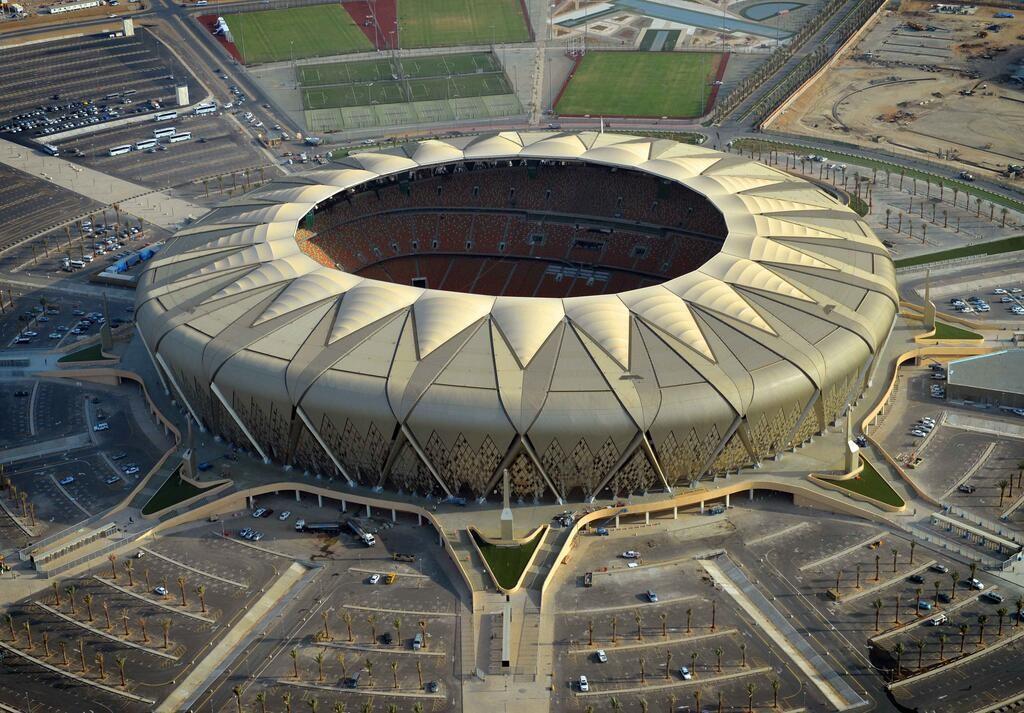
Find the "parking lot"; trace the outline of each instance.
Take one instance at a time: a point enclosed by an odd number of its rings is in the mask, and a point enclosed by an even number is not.
[[[42,141],[49,135],[87,125],[94,125],[138,112],[152,110],[145,105],[154,100],[166,105],[173,105],[176,85],[189,85],[190,95],[198,95],[201,89],[184,67],[145,28],[137,28],[135,36],[126,38],[78,38],[0,51],[6,68],[0,80],[0,122],[5,128]],[[128,91],[127,95],[113,96]]]
[[[100,204],[76,193],[60,189],[50,182],[4,165],[0,165],[0,252],[19,241],[48,227],[57,225],[101,208]]]
[[[231,172],[257,167],[266,161],[255,149],[255,140],[221,115],[195,116],[183,114],[173,121],[144,123],[81,137],[61,143],[60,148],[72,160],[95,169],[155,188],[183,186],[203,177],[226,174],[226,184],[212,180],[208,187],[213,198],[220,188],[232,188]],[[192,140],[171,144],[162,141],[156,151],[135,150],[123,155],[109,156],[109,148],[124,145],[134,145],[146,139],[152,139],[154,129],[165,129],[171,126],[180,132],[191,132]],[[243,176],[239,173],[233,185],[243,186]],[[258,169],[253,171],[252,180],[259,179]],[[73,155],[78,150],[84,155]],[[200,195],[204,195],[200,184]]]

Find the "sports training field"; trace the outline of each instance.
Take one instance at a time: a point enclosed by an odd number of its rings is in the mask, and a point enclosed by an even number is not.
[[[721,59],[720,53],[638,52],[587,52],[556,105],[556,113],[564,115],[669,117],[701,117]]]
[[[519,0],[398,0],[398,16],[401,29],[400,46],[404,48],[449,46],[471,44],[511,43],[529,41],[530,37],[525,17]]]
[[[373,50],[372,44],[340,5],[319,5],[315,6],[224,15],[236,45],[247,64],[271,62]]]

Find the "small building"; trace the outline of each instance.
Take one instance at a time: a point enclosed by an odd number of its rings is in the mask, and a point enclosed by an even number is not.
[[[282,139],[281,132],[271,130],[264,134],[259,135],[260,140],[266,148],[274,148],[282,144]]]
[[[1024,408],[1024,349],[1011,349],[998,352],[951,361],[948,366],[947,375],[947,398],[954,401],[965,401],[1001,407],[1019,409]]]

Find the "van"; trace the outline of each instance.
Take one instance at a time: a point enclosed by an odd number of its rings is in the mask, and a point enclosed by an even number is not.
[[[73,268],[82,268],[86,265],[83,261],[79,260],[71,260],[69,264]]]
[[[423,637],[422,633],[417,633],[413,640],[412,646],[413,650],[418,650],[422,649],[423,645]]]
[[[390,585],[394,583],[397,579],[397,573],[388,573],[385,575],[384,582],[386,585]]]

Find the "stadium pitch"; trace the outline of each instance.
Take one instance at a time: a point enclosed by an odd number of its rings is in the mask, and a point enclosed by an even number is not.
[[[722,57],[720,53],[664,52],[588,52],[576,68],[556,103],[556,113],[563,115],[620,116],[691,118],[703,115]]]
[[[333,55],[372,50],[373,46],[349,15],[340,5],[317,5],[297,8],[240,13],[225,16],[237,47],[246,64],[252,64]]]
[[[398,0],[398,18],[401,28],[400,47],[405,48],[527,42],[531,38],[521,0]]]

